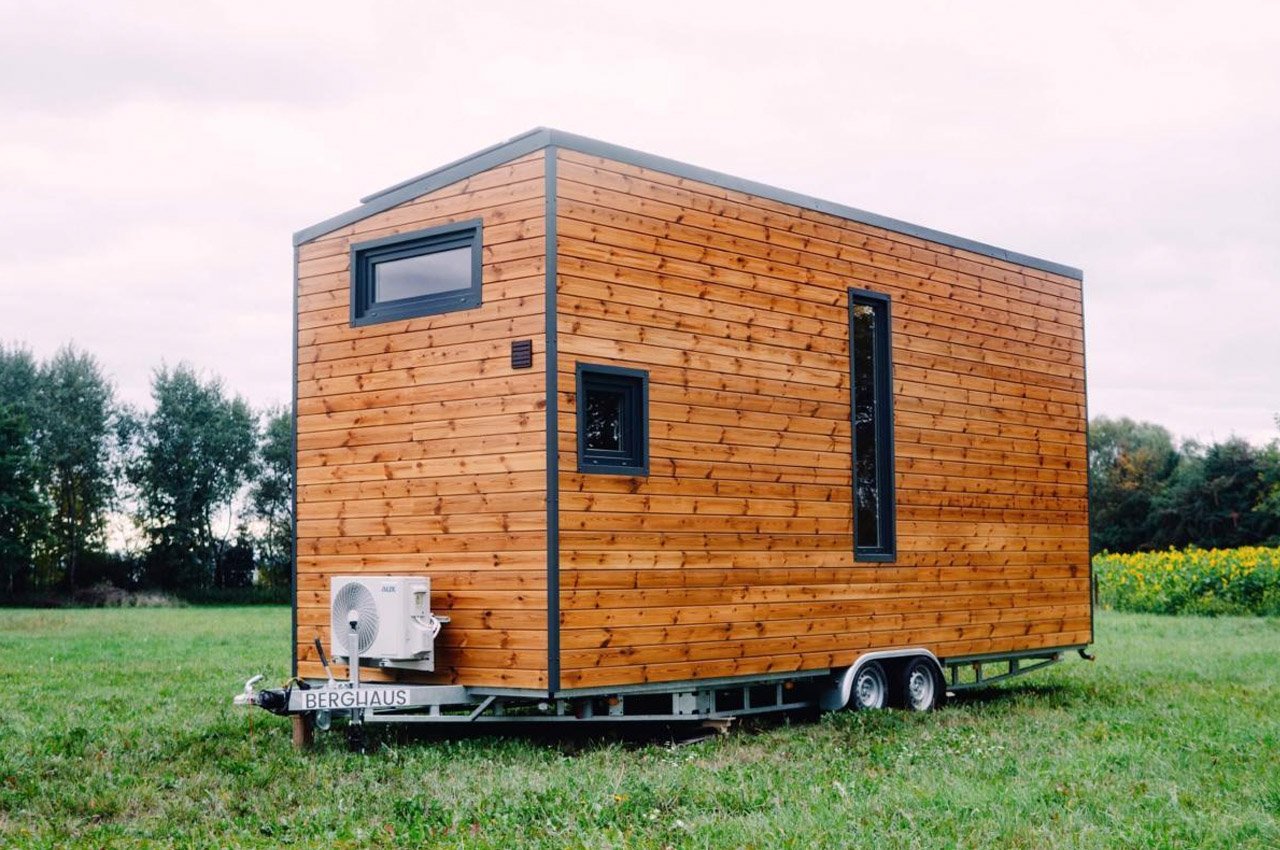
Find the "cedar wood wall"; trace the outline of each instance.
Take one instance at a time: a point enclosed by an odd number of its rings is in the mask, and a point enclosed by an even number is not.
[[[561,647],[562,687],[572,688],[751,674],[846,665],[865,649],[922,644],[945,656],[1084,644],[1090,640],[1083,338],[1080,282],[807,210],[563,149],[557,165]],[[892,296],[898,557],[894,564],[853,562],[847,290],[851,285]],[[575,362],[646,368],[650,374],[650,477],[579,475],[576,469]]]
[[[319,634],[329,646],[329,576],[351,572],[425,574],[432,578],[433,607],[452,616],[438,640],[437,674],[424,680],[545,689],[547,684],[545,355],[545,156],[541,150],[324,235],[299,247],[298,430],[298,648],[302,677],[322,677],[311,641]],[[350,243],[476,217],[483,218],[483,305],[476,309],[352,328],[349,319],[349,253]],[[533,340],[534,368],[514,371],[510,365],[510,341]]]
[[[561,687],[590,687],[838,666],[869,648],[923,644],[943,656],[1082,644],[1090,639],[1080,282],[799,208],[576,152],[558,151],[558,268]],[[506,687],[546,688],[544,152],[537,152],[317,238],[299,247],[298,554],[300,675],[321,676],[310,641],[328,637],[328,576],[351,572],[429,574],[435,608],[453,617],[440,636],[437,680]],[[852,558],[847,298],[849,286],[892,295],[899,559],[893,564],[856,564]],[[356,329],[349,326],[349,243],[478,216],[484,219],[483,307]],[[577,361],[649,369],[651,475],[644,478],[577,474],[574,366]],[[510,370],[510,340],[533,339],[534,368]]]

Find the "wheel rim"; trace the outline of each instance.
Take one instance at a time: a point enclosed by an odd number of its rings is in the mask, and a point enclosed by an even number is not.
[[[908,675],[907,682],[907,693],[910,709],[918,711],[927,711],[934,705],[936,684],[932,673],[922,665],[918,664],[913,666]]]
[[[861,710],[882,708],[885,704],[887,689],[886,681],[881,667],[875,663],[870,663],[857,673],[854,683],[852,700],[856,708]]]

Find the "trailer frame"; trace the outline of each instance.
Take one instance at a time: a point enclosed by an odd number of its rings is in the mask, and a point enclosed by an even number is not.
[[[400,724],[442,726],[498,724],[520,726],[659,723],[700,724],[724,733],[736,718],[812,710],[838,710],[849,706],[849,682],[867,662],[905,663],[914,659],[928,659],[936,666],[948,696],[980,689],[1057,664],[1073,649],[1090,661],[1083,645],[1051,649],[939,659],[923,648],[869,652],[848,668],[798,671],[757,676],[587,689],[550,697],[534,692],[453,685],[409,685],[360,682],[358,665],[353,665],[349,679],[295,680],[282,689],[254,690],[261,676],[250,679],[234,700],[237,705],[258,706],[279,715],[292,716],[305,730],[294,739],[300,746],[310,741],[312,729],[328,730],[334,720],[345,720],[350,727]],[[1004,672],[987,674],[986,666],[1004,665]],[[670,699],[669,710],[661,709],[663,698]],[[633,713],[627,704],[638,705]]]

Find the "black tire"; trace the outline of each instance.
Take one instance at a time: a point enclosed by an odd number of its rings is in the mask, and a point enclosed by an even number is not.
[[[945,697],[945,684],[941,678],[934,663],[928,658],[918,656],[908,660],[898,668],[896,677],[893,702],[896,707],[906,710],[923,712],[932,710],[941,705]]]
[[[847,707],[851,710],[871,710],[884,708],[888,704],[889,690],[889,681],[884,668],[878,661],[869,661],[861,666],[854,675]]]

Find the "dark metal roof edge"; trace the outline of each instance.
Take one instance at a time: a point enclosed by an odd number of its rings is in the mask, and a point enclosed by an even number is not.
[[[360,199],[360,204],[366,204],[398,190],[428,179],[440,172],[448,170],[467,163],[473,160],[512,145],[539,134],[546,134],[551,131],[547,128],[538,127],[463,157],[459,159],[366,196]]]
[[[941,231],[754,181],[563,131],[540,127],[431,171],[368,196],[360,206],[296,233],[293,242],[297,245],[413,198],[547,146],[552,145],[629,164],[816,211],[1000,260],[1080,280],[1084,273],[1078,268],[1008,250]]]
[[[552,143],[565,148],[622,162],[824,213],[1013,263],[1081,280],[1084,272],[1074,267],[1004,249],[984,243],[863,210],[693,165],[562,131],[550,129]]]
[[[474,175],[548,146],[551,132],[545,128],[537,128],[380,191],[361,199],[361,205],[294,233],[293,242],[296,246],[372,215],[392,208],[404,202]]]

